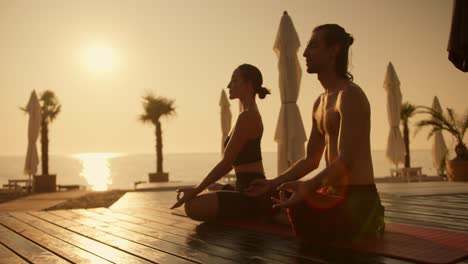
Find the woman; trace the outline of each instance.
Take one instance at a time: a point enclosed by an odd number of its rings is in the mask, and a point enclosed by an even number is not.
[[[265,179],[261,153],[261,140],[263,132],[263,123],[254,97],[257,95],[262,99],[271,92],[262,86],[263,82],[262,74],[257,67],[247,64],[242,64],[234,71],[228,86],[230,99],[240,99],[242,110],[231,133],[225,140],[225,151],[222,159],[210,172],[200,184],[192,188],[178,189],[178,201],[172,208],[178,207],[185,203],[186,215],[195,220],[206,221],[221,218],[252,217],[262,215],[272,207],[266,195],[253,198],[244,195],[244,191],[254,179]],[[236,174],[236,188],[231,191],[223,190],[199,194],[229,172],[233,167]]]
[[[304,54],[308,73],[316,74],[324,89],[324,93],[319,96],[314,104],[312,117],[313,123],[307,146],[307,155],[277,178],[270,180],[255,180],[245,192],[253,197],[278,189],[280,193],[280,199],[275,199],[277,208],[288,208],[289,218],[296,235],[304,239],[316,242],[339,240],[355,240],[372,236],[379,236],[384,230],[384,210],[375,186],[370,146],[370,104],[363,90],[353,82],[353,77],[348,71],[348,51],[354,40],[341,26],[334,24],[325,24],[315,28]],[[308,181],[297,181],[317,168],[324,153],[327,166]]]

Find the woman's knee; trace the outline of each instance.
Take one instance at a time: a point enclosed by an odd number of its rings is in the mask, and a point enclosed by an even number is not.
[[[191,200],[186,202],[185,205],[185,210],[186,214],[188,217],[193,219],[198,215],[197,208],[196,204],[193,201],[194,199]]]
[[[197,197],[185,203],[185,211],[187,216],[192,219],[200,221],[204,221],[211,220],[215,218],[217,214],[217,205],[212,197],[207,197],[201,196],[203,197]]]

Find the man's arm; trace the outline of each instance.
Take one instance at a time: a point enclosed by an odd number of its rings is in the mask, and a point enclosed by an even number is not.
[[[314,104],[312,116],[312,128],[308,142],[306,152],[306,156],[302,159],[298,161],[281,175],[276,178],[272,180],[274,186],[278,186],[283,183],[286,182],[298,180],[317,168],[319,165],[323,152],[325,146],[325,142],[324,137],[319,130],[317,121],[315,117],[315,113],[316,113],[321,101],[321,95]]]
[[[338,139],[338,157],[333,161],[322,171],[309,181],[309,185],[316,186],[321,183],[324,178],[328,178],[331,183],[337,182],[343,178],[341,177],[349,177],[353,169],[354,163],[352,161],[354,153],[365,144],[366,136],[369,136],[370,114],[370,108],[369,103],[364,93],[359,89],[347,89],[342,92],[341,93],[338,106],[340,117],[340,129]]]

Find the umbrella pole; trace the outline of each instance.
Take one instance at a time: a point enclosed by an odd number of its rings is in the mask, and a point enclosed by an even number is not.
[[[31,193],[31,181],[32,175],[30,174],[28,174],[29,179],[28,184],[28,188],[27,186],[28,190],[28,193]]]

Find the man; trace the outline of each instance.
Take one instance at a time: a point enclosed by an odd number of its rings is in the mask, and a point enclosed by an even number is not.
[[[308,143],[306,156],[277,178],[270,180],[255,180],[247,190],[247,195],[256,196],[269,192],[277,188],[280,192],[280,199],[275,199],[275,208],[288,208],[289,218],[297,235],[308,240],[318,241],[344,239],[355,239],[379,234],[384,230],[383,209],[375,186],[370,146],[370,107],[367,97],[361,88],[352,82],[353,78],[348,71],[348,51],[353,42],[353,37],[337,24],[325,24],[315,28],[304,54],[307,64],[307,73],[316,74],[325,91],[316,100],[313,107],[313,124]],[[297,181],[318,167],[324,153],[327,167],[307,181]],[[293,194],[286,198],[285,191]]]

